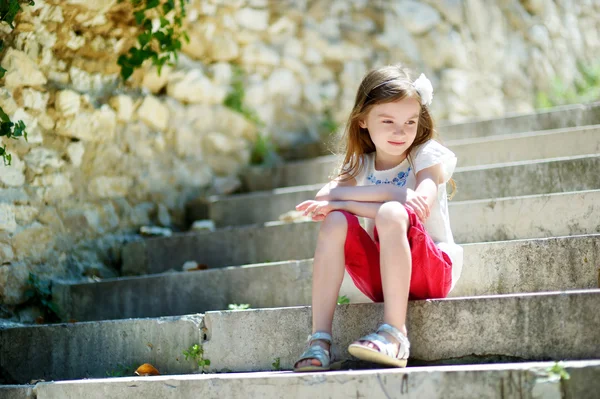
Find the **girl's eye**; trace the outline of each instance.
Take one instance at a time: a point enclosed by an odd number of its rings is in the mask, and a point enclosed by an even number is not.
[[[417,122],[410,120],[412,121],[408,121],[407,124],[412,125],[413,125]]]
[[[390,124],[394,122],[390,120],[384,120],[383,123]]]

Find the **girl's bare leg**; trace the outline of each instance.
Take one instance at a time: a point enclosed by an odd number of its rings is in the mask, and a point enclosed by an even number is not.
[[[412,267],[411,252],[407,237],[409,222],[408,213],[402,204],[398,202],[386,202],[379,209],[375,221],[380,243],[380,266],[383,292],[384,296],[384,322],[397,328],[406,335],[407,331],[405,325]],[[392,343],[397,341],[390,335],[382,332]],[[375,345],[365,342],[361,343],[376,349]]]
[[[331,333],[334,314],[340,289],[344,275],[345,262],[344,255],[344,246],[348,227],[345,215],[335,211],[328,214],[322,223],[319,233],[313,264],[312,305],[312,334],[318,331]],[[320,367],[320,362],[314,358],[299,362],[298,367],[312,364]],[[314,342],[329,351],[329,344],[320,340]]]

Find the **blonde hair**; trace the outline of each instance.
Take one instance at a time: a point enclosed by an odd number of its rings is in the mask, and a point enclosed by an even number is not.
[[[421,103],[421,97],[413,85],[410,70],[398,64],[372,70],[366,74],[358,88],[353,108],[350,114],[342,136],[340,152],[344,154],[343,160],[337,170],[336,177],[343,181],[356,177],[360,172],[363,166],[360,162],[361,157],[376,150],[375,146],[371,139],[367,129],[360,127],[359,121],[366,119],[369,112],[375,105],[397,101],[407,98],[415,98]],[[411,164],[410,154],[412,149],[432,139],[437,139],[437,134],[434,127],[434,122],[427,106],[421,105],[416,136],[414,141],[407,150]],[[451,197],[456,193],[456,184],[451,178],[449,182],[453,188]]]

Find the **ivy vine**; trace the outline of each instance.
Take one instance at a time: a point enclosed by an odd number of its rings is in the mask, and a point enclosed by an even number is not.
[[[120,74],[123,80],[127,80],[146,60],[151,60],[153,65],[157,67],[159,75],[165,64],[174,66],[178,59],[178,53],[181,49],[183,40],[189,43],[189,36],[182,28],[186,12],[185,7],[189,0],[129,0],[134,8],[134,19],[140,30],[136,45],[131,47],[128,52],[119,56],[117,62],[121,69]],[[15,139],[23,137],[27,140],[26,126],[23,121],[12,122],[4,110],[0,107],[0,137],[4,136]],[[14,30],[13,20],[21,10],[21,4],[35,5],[34,0],[1,0],[0,5],[0,22],[6,22]],[[5,165],[10,165],[12,157],[6,150],[6,144],[0,148],[0,153]],[[2,79],[7,71],[0,66],[0,79]],[[3,49],[3,43],[0,39],[0,53]]]
[[[11,121],[9,117],[4,110],[0,106],[0,137],[6,136],[8,138],[18,139],[20,137],[24,137],[26,141],[27,139],[26,127],[22,119],[15,123]],[[21,9],[21,3],[31,6],[35,5],[33,0],[22,1],[16,0],[0,1],[0,22],[6,22],[13,30],[14,28],[13,22],[16,16]],[[4,164],[8,166],[11,165],[12,156],[6,150],[6,145],[3,145],[0,149],[0,157],[2,157]],[[2,79],[7,71],[0,65],[0,79]],[[0,39],[0,52],[2,52],[5,44]]]
[[[183,20],[186,14],[185,6],[190,0],[130,0],[134,7],[134,14],[135,22],[142,29],[137,38],[137,45],[130,48],[128,52],[119,56],[117,63],[121,66],[121,76],[125,81],[132,75],[135,69],[140,67],[147,60],[151,60],[153,65],[157,67],[159,75],[164,64],[174,66],[178,59],[178,53],[181,49],[183,39],[189,42],[189,37],[186,32],[182,30]]]

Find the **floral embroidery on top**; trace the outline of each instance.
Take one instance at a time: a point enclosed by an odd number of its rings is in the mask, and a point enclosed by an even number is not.
[[[385,180],[377,179],[372,172],[367,178],[369,182],[376,185],[385,184],[393,184],[402,187],[406,185],[406,181],[412,168],[409,166],[408,170],[399,172],[396,177],[391,180],[386,178]]]

